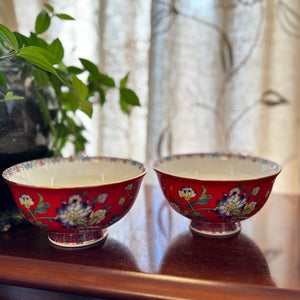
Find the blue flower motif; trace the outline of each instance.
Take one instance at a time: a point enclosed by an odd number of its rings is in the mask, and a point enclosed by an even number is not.
[[[218,206],[216,209],[216,211],[219,215],[220,218],[230,217],[235,216],[239,216],[241,213],[248,200],[248,198],[246,198],[245,192],[242,192],[239,188],[235,188],[230,191],[228,196],[225,192],[222,199],[216,201]]]
[[[73,227],[77,225],[82,224],[89,216],[92,210],[92,207],[87,205],[87,203],[82,203],[77,200],[74,200],[71,204],[67,205],[69,204],[64,203],[61,208],[56,209],[57,213],[58,213],[58,217],[57,221],[61,223],[62,223],[63,227]]]

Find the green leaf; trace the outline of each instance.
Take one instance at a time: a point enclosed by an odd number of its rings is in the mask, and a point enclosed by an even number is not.
[[[207,201],[212,198],[212,196],[207,194],[206,195],[207,189],[202,185],[201,184],[202,189],[202,193],[199,198],[195,201],[195,205],[205,205],[209,202]]]
[[[10,48],[10,50],[18,51],[18,42],[15,36],[7,27],[2,24],[0,24],[0,41],[1,41]]]
[[[105,91],[99,86],[99,87],[95,89],[98,91],[100,98],[100,104],[103,105],[105,103],[106,99]]]
[[[5,89],[6,91],[7,89],[7,87],[5,75],[0,71],[0,86],[4,87]]]
[[[33,69],[32,70],[32,74],[34,77],[35,81],[38,85],[41,88],[45,86],[49,83],[49,78],[48,74],[44,71],[40,69],[35,69],[37,68]]]
[[[37,194],[39,198],[39,202],[37,206],[38,207],[46,207],[46,208],[50,207],[50,204],[46,202],[43,201],[43,196],[41,194],[37,193]]]
[[[127,74],[120,82],[120,88],[125,88],[127,84],[129,76],[129,73],[127,73]]]
[[[52,55],[52,56],[54,59],[54,64],[57,64],[63,59],[64,55],[64,49],[62,45],[62,44],[58,38],[57,38],[49,45],[48,50]]]
[[[88,93],[88,89],[86,85],[79,79],[78,78],[75,74],[72,74],[72,85],[76,91],[79,96],[81,100],[85,100],[87,97]]]
[[[43,117],[43,119],[45,127],[47,127],[49,124],[48,109],[47,104],[44,98],[40,92],[37,93],[37,94],[39,102],[40,102],[41,109]]]
[[[48,14],[45,10],[42,10],[39,14],[36,19],[35,26],[35,32],[36,34],[40,34],[44,32],[49,28],[51,20],[49,15]]]
[[[208,202],[206,198],[202,198],[200,197],[195,201],[195,205],[206,205]]]
[[[67,71],[72,74],[76,74],[77,75],[82,73],[83,72],[82,69],[79,68],[74,66],[69,66],[71,67],[67,67]]]
[[[120,98],[120,105],[123,112],[129,115],[130,113],[130,111],[128,105],[123,99],[124,98]]]
[[[93,107],[91,103],[88,101],[83,101],[85,102],[80,102],[80,110],[84,112],[87,116],[91,118],[92,116],[93,111]]]
[[[64,95],[64,100],[63,102],[66,108],[66,109],[70,110],[74,112],[79,108],[79,101],[76,97],[74,93],[70,92]]]
[[[202,193],[199,198],[198,198],[196,202],[199,201],[206,201],[213,198],[212,197],[212,196],[208,194],[206,194],[207,190],[203,185],[201,185],[202,189]],[[204,204],[206,204],[205,202]]]
[[[105,74],[100,73],[98,68],[95,64],[88,60],[81,58],[80,60],[85,69],[89,72],[90,72],[90,79],[91,81],[95,80],[100,83],[106,86],[111,87],[115,87],[115,84],[114,79]]]
[[[28,38],[27,37],[23,35],[18,32],[13,32],[17,40],[19,47],[20,48],[22,48],[26,46],[29,46]]]
[[[30,37],[26,40],[28,40],[28,44],[26,45],[31,46],[36,46],[46,49],[48,49],[48,43],[44,40],[43,39],[38,37],[35,33],[31,32],[30,35]]]
[[[47,224],[43,224],[42,221],[38,221],[30,220],[30,222],[34,225],[38,225],[38,227],[45,228],[49,227],[48,226]]]
[[[195,215],[194,216],[197,220],[202,221],[205,219],[205,215],[200,214],[198,215],[191,214],[192,216]]]
[[[38,193],[37,193],[39,197],[39,201],[37,206],[34,212],[34,214],[38,213],[43,214],[43,213],[47,213],[47,209],[45,209],[50,207],[50,204],[46,202],[43,201],[43,197]]]
[[[61,19],[66,20],[75,20],[73,17],[67,14],[59,13],[60,14],[56,14],[54,15]]]
[[[81,196],[82,198],[86,198],[87,194],[88,196],[89,191],[84,191],[86,192],[83,192]]]
[[[88,222],[88,225],[92,225],[98,222],[98,218],[96,217],[92,218],[90,218]]]
[[[135,106],[140,106],[140,103],[138,98],[134,91],[130,89],[126,88],[120,88],[120,94],[122,101],[123,101],[127,104]]]
[[[60,96],[62,92],[61,90],[62,84],[62,83],[59,78],[55,75],[53,74],[49,74],[49,78],[52,86],[54,90],[57,97],[61,97]]]
[[[31,47],[38,48],[40,47],[28,46],[30,47],[25,47],[22,49],[21,50],[18,55],[26,60],[39,67],[46,71],[47,71],[56,75],[57,73],[54,67],[53,66],[45,56],[39,51],[36,51]]]
[[[80,58],[80,60],[85,69],[91,73],[93,75],[95,75],[99,73],[98,67],[95,64],[90,61],[86,59]]]
[[[99,72],[98,72],[95,77],[96,80],[100,83],[108,87],[115,87],[115,83],[113,79],[114,78],[112,78],[107,75],[103,74]]]
[[[27,46],[29,47],[24,47],[20,52],[20,53],[26,51],[26,53],[39,54],[43,56],[44,56],[45,60],[49,61],[52,65],[57,63],[57,59],[51,52],[46,49],[42,47],[34,46]]]
[[[76,152],[80,152],[84,151],[86,142],[88,141],[81,135],[80,136],[76,135],[75,140],[75,148]],[[80,138],[81,136],[82,138],[82,139]]]
[[[189,210],[184,210],[183,213],[185,215],[189,215],[190,214]]]
[[[79,219],[74,220],[75,224],[78,225],[83,225],[85,228],[87,225],[87,220],[82,218],[77,218]]]
[[[8,91],[4,99],[5,101],[12,100],[20,100],[24,99],[24,97],[15,95],[12,93],[14,92]]]
[[[35,215],[37,213],[42,214],[47,213],[47,210],[44,208],[36,208],[35,211]]]
[[[234,216],[240,216],[241,212],[241,211],[237,209],[232,211],[231,210],[231,214]]]
[[[46,7],[52,14],[54,11],[54,9],[51,5],[44,3],[44,7]]]

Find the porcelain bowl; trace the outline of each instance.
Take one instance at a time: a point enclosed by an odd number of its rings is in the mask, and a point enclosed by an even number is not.
[[[30,222],[40,228],[49,232],[49,239],[54,245],[65,247],[78,247],[91,245],[104,239],[107,234],[107,228],[122,218],[131,208],[137,196],[143,178],[146,173],[146,167],[141,163],[133,160],[108,157],[81,157],[71,158],[48,158],[29,161],[15,165],[5,170],[2,175],[9,187],[16,203]]]
[[[276,163],[262,158],[229,154],[215,153],[198,153],[192,154],[174,155],[158,159],[154,162],[153,167],[157,175],[160,186],[165,197],[173,209],[185,217],[191,219],[190,227],[193,232],[204,235],[215,236],[226,236],[235,234],[239,232],[241,228],[240,221],[244,220],[252,216],[258,212],[266,202],[271,192],[275,179],[281,171],[281,167]]]

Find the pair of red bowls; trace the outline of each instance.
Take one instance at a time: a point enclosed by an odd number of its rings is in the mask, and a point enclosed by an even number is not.
[[[49,232],[49,240],[55,245],[65,247],[80,247],[97,243],[107,237],[107,228],[122,218],[131,208],[138,194],[143,179],[147,171],[143,163],[128,159],[104,157],[79,157],[77,158],[46,158],[20,163],[5,170],[2,175],[9,186],[17,205],[31,223]],[[159,159],[152,164],[155,171],[164,196],[171,206],[179,213],[191,220],[190,227],[192,231],[200,234],[216,236],[225,236],[235,234],[240,231],[240,221],[248,218],[256,213],[266,202],[272,189],[275,179],[282,169],[279,165],[271,161],[255,157],[214,153],[208,154],[197,154],[175,155]]]

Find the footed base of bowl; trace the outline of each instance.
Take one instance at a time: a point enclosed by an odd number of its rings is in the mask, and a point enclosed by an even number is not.
[[[235,235],[239,233],[241,229],[241,225],[240,222],[230,223],[217,223],[203,222],[199,222],[191,221],[190,226],[191,231],[197,234],[214,237],[225,237]]]
[[[49,233],[48,238],[51,243],[56,246],[67,248],[73,248],[84,247],[93,245],[102,241],[106,238],[108,234],[108,230],[106,229],[102,229],[102,230],[80,233],[61,233],[53,232]]]

